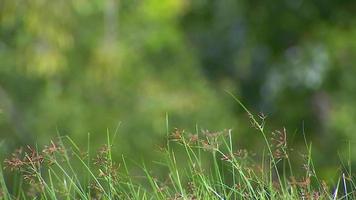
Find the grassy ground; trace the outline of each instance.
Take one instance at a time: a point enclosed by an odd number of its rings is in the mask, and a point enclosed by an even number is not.
[[[162,159],[156,163],[167,172],[166,176],[160,177],[154,175],[154,169],[149,169],[142,163],[140,176],[130,170],[124,157],[119,161],[113,161],[112,156],[112,146],[109,133],[107,143],[94,155],[89,155],[89,148],[85,151],[81,150],[69,137],[60,137],[57,141],[53,141],[42,149],[28,146],[17,150],[5,160],[3,168],[15,177],[13,182],[6,182],[2,171],[0,172],[1,198],[6,199],[192,199],[325,199],[355,199],[355,185],[351,173],[351,168],[342,172],[336,184],[330,186],[324,181],[319,179],[313,165],[310,146],[306,146],[307,153],[304,157],[305,162],[303,174],[296,178],[293,173],[294,166],[290,158],[290,150],[287,143],[287,134],[285,129],[273,132],[272,137],[267,137],[264,128],[264,116],[256,116],[252,114],[241,104],[250,117],[253,126],[265,142],[265,149],[258,157],[243,149],[237,149],[233,146],[231,129],[219,132],[199,131],[195,133],[189,133],[179,129],[167,131],[167,144],[161,148]],[[210,161],[210,165],[203,164]]]

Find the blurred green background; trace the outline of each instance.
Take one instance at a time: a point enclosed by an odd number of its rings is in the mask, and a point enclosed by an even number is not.
[[[235,93],[254,113],[262,112],[268,116],[267,125],[270,131],[286,127],[292,144],[297,147],[303,146],[303,127],[308,140],[312,142],[316,164],[326,170],[339,164],[338,152],[348,152],[349,146],[354,146],[356,137],[356,0],[277,0],[273,1],[225,0],[65,0],[56,1],[35,0],[0,0],[0,134],[3,152],[24,144],[43,144],[60,134],[69,135],[81,145],[86,145],[87,133],[91,133],[91,146],[96,147],[105,142],[107,128],[112,133],[120,121],[118,138],[115,142],[118,152],[147,159],[156,158],[156,147],[165,143],[166,130],[165,119],[168,112],[170,128],[177,127],[193,131],[197,129],[221,130],[232,127],[236,144],[244,148],[263,144],[263,140],[250,126],[248,117],[225,90]]]

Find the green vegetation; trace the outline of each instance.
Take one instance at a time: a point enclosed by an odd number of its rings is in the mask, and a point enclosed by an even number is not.
[[[331,184],[319,177],[313,163],[311,145],[306,145],[306,152],[303,156],[303,169],[298,176],[294,171],[297,166],[289,158],[296,156],[287,143],[287,133],[286,128],[268,135],[265,130],[265,116],[260,115],[256,116],[251,113],[241,104],[248,114],[250,121],[256,132],[265,142],[262,155],[253,155],[249,150],[237,148],[233,143],[233,135],[231,129],[218,132],[198,131],[191,133],[175,128],[171,133],[167,131],[167,142],[160,150],[161,159],[154,163],[166,172],[158,172],[157,168],[148,168],[143,164],[138,172],[134,172],[126,163],[130,162],[124,156],[119,160],[113,160],[112,150],[115,146],[107,133],[107,143],[100,148],[95,155],[91,155],[88,142],[88,149],[82,150],[68,137],[59,137],[57,142],[53,141],[42,149],[29,147],[18,149],[8,158],[4,160],[5,169],[11,171],[16,175],[12,183],[13,187],[9,190],[9,184],[5,180],[1,171],[1,199],[163,199],[185,199],[189,200],[200,199],[302,199],[354,199],[356,195],[356,187],[350,166],[345,166],[341,169],[336,182]],[[118,135],[115,131],[113,138]],[[208,161],[211,165],[203,164]],[[179,151],[184,152],[178,156]]]
[[[320,180],[324,180],[332,186],[327,193],[332,194],[339,184],[339,198],[343,196],[345,178],[347,192],[353,191],[347,176],[356,165],[355,131],[356,105],[356,0],[271,0],[119,0],[0,0],[0,153],[0,160],[8,159],[14,149],[23,146],[22,154],[31,152],[26,145],[48,159],[48,155],[43,155],[42,148],[50,141],[66,149],[68,155],[57,155],[62,159],[71,161],[52,163],[53,172],[46,165],[40,172],[50,187],[52,178],[55,190],[64,171],[68,174],[65,184],[72,191],[85,192],[91,179],[90,171],[97,177],[98,169],[88,157],[92,158],[106,141],[106,132],[119,132],[111,140],[114,146],[110,148],[112,159],[120,164],[120,173],[124,173],[123,154],[133,183],[151,194],[145,171],[162,181],[172,172],[165,166],[172,157],[159,151],[159,147],[166,147],[167,133],[174,127],[184,127],[187,131],[198,133],[201,140],[206,138],[201,130],[232,130],[231,142],[235,150],[248,149],[249,155],[245,162],[252,165],[263,163],[277,166],[284,189],[279,194],[286,192],[292,171],[297,183],[306,177],[302,168],[306,158],[300,154],[309,156],[312,142],[313,152],[313,166]],[[231,186],[229,161],[222,161],[219,152],[215,160],[208,152],[201,150],[201,168],[205,169],[212,185],[219,181],[214,168],[218,164],[224,184]],[[288,158],[272,159],[274,147],[268,148],[274,129],[283,132],[282,125],[288,130]],[[188,182],[189,165],[184,145],[172,144],[170,154],[174,153],[183,189]],[[251,129],[250,117],[232,99],[225,91],[235,94],[256,114],[256,118],[269,123],[262,134],[255,134]],[[21,178],[7,167],[3,174],[10,194],[17,196],[20,192]],[[80,161],[73,153],[82,155],[76,147],[89,154]],[[229,149],[222,140],[222,152],[228,155]],[[316,190],[320,186],[315,179],[311,179],[311,185]],[[265,181],[279,180],[273,167],[272,178]],[[201,144],[191,147],[198,156]],[[169,118],[169,131],[165,129],[165,119]],[[85,168],[82,161],[88,165],[90,170]],[[257,180],[250,184],[255,188]],[[265,179],[256,172],[257,177]],[[284,154],[281,149],[277,154]],[[67,139],[75,141],[75,145]]]

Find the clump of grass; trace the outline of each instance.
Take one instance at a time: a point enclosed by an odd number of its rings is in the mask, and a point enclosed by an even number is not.
[[[249,150],[235,148],[232,137],[232,130],[214,131],[203,130],[192,133],[176,128],[171,131],[167,131],[167,144],[162,149],[162,160],[158,162],[160,166],[166,168],[168,172],[165,177],[157,178],[152,170],[142,165],[142,172],[146,175],[143,181],[131,173],[124,158],[119,161],[114,161],[112,154],[112,144],[108,135],[108,142],[100,148],[95,156],[91,157],[87,150],[83,151],[68,137],[59,137],[56,142],[52,141],[46,146],[42,148],[28,146],[17,150],[4,161],[4,168],[9,174],[16,175],[13,185],[5,181],[4,174],[0,170],[0,182],[1,190],[0,195],[2,199],[163,199],[185,199],[189,200],[202,199],[307,199],[352,199],[356,198],[354,179],[347,173],[341,173],[340,177],[336,184],[332,187],[318,177],[313,164],[310,146],[305,146],[308,154],[304,156],[304,175],[297,177],[293,174],[293,164],[291,160],[291,152],[287,142],[288,133],[285,128],[273,132],[269,134],[265,134],[265,115],[259,115],[255,116],[241,104],[248,114],[252,124],[265,142],[265,151],[257,158]],[[177,151],[182,151],[185,153],[177,155]],[[210,162],[209,166],[203,162]]]

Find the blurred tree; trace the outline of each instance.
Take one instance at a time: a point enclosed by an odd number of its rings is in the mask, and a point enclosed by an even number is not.
[[[216,83],[223,83],[231,79],[236,87],[236,91],[245,103],[254,110],[263,112],[272,116],[269,122],[273,128],[282,124],[297,132],[296,136],[301,139],[302,123],[306,126],[307,136],[314,137],[317,145],[323,146],[325,156],[345,146],[345,141],[355,139],[352,135],[352,119],[354,107],[352,87],[356,82],[351,80],[355,73],[353,68],[355,59],[352,53],[356,50],[352,41],[356,36],[354,31],[355,23],[356,3],[350,0],[340,1],[302,1],[279,0],[272,3],[267,1],[225,1],[203,0],[190,2],[187,10],[181,20],[181,26],[188,39],[195,47],[202,69],[210,80]],[[224,89],[225,84],[213,84],[219,90]],[[319,160],[331,161],[325,157],[321,156]]]
[[[231,126],[234,119],[228,105],[222,104],[217,95],[208,85],[200,71],[194,55],[185,41],[178,22],[179,17],[184,11],[186,5],[182,2],[171,0],[164,2],[153,0],[139,2],[125,1],[64,1],[53,3],[47,1],[36,0],[25,6],[18,1],[3,1],[0,30],[2,41],[0,55],[2,59],[0,73],[0,84],[3,88],[1,103],[8,117],[2,119],[1,128],[3,133],[10,133],[3,138],[11,138],[12,132],[19,132],[19,140],[29,142],[25,135],[33,136],[34,142],[44,142],[56,135],[56,128],[62,134],[68,134],[80,141],[86,141],[87,132],[91,132],[92,138],[98,145],[103,142],[107,126],[112,132],[119,121],[123,121],[118,140],[120,150],[126,152],[142,152],[147,159],[156,153],[150,150],[162,142],[165,135],[165,114],[168,113],[173,126],[194,128],[196,123],[210,129],[221,129]],[[21,118],[14,118],[13,107],[20,111]],[[21,124],[21,130],[13,124]]]
[[[356,3],[350,0],[328,1],[278,0],[274,2],[260,1],[169,0],[165,1],[153,0],[138,1],[126,0],[57,1],[35,0],[28,2],[16,0],[1,0],[0,5],[0,78],[0,124],[1,136],[12,143],[33,141],[42,142],[55,136],[57,130],[62,134],[69,134],[83,142],[87,132],[92,132],[93,141],[102,140],[108,126],[112,131],[119,121],[123,121],[118,141],[121,152],[145,152],[143,156],[154,156],[154,152],[146,151],[162,141],[165,134],[165,112],[169,113],[172,126],[194,128],[196,123],[207,129],[236,128],[241,140],[250,143],[257,143],[257,137],[247,130],[248,120],[229,96],[223,93],[225,89],[235,92],[254,112],[262,111],[272,116],[269,122],[271,129],[285,125],[292,133],[295,129],[299,138],[303,121],[309,136],[317,139],[317,145],[326,145],[326,153],[334,151],[346,140],[353,140],[353,118],[356,112],[353,100],[356,82],[353,78],[356,72],[354,54],[356,50],[355,11]]]

